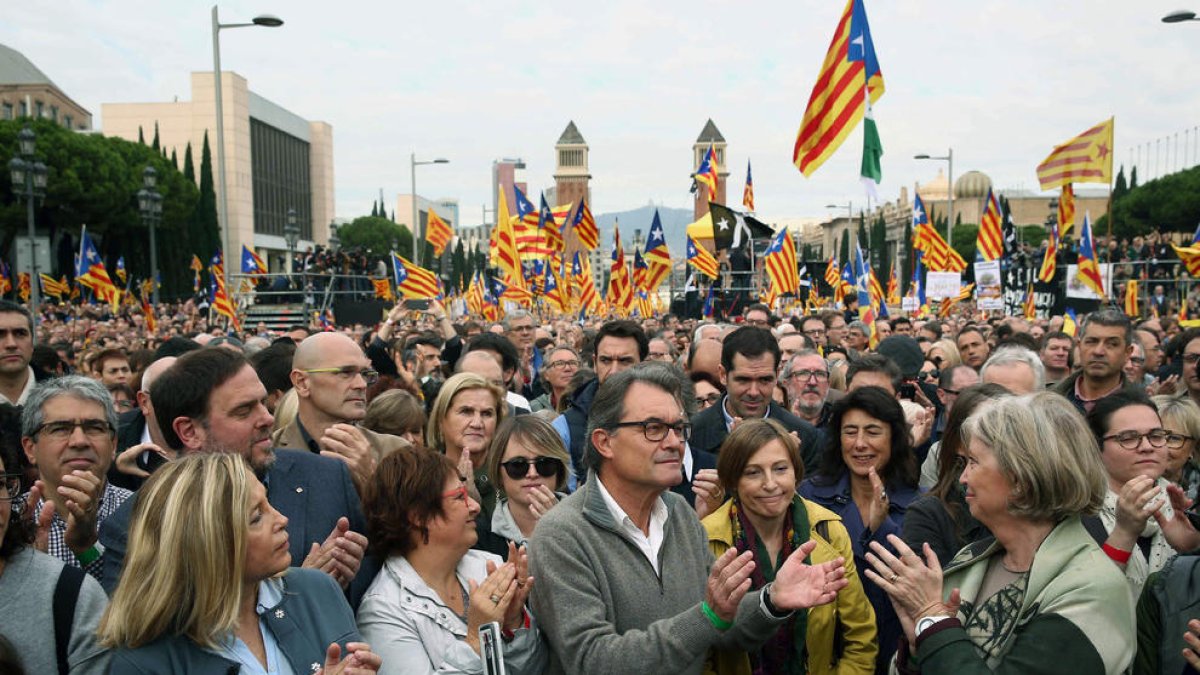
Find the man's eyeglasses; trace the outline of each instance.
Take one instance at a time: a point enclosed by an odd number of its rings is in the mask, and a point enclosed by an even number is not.
[[[340,379],[348,381],[353,379],[357,375],[361,376],[368,387],[378,383],[380,375],[377,370],[366,368],[360,368],[353,366],[345,366],[343,367],[336,367],[309,369],[302,370],[301,372],[312,374],[334,374]]]
[[[1170,436],[1177,436],[1179,445],[1171,447],[1181,447],[1187,439],[1180,434],[1173,434],[1162,428],[1151,430],[1147,432],[1141,432],[1134,430],[1129,430],[1106,436],[1102,440],[1115,440],[1123,449],[1133,450],[1139,447],[1143,438],[1153,447],[1162,447],[1167,445]]]
[[[36,438],[40,435],[56,441],[65,441],[71,436],[76,428],[81,428],[87,438],[98,439],[111,435],[114,429],[106,420],[86,419],[84,420],[67,420],[47,422],[36,427],[31,437]]]
[[[18,473],[3,473],[4,494],[0,494],[0,502],[10,502],[20,497],[22,492],[21,488],[22,484],[22,475]]]
[[[826,331],[823,327],[819,329],[811,329],[802,331],[804,335],[811,337],[825,336]]]
[[[1182,359],[1184,363],[1192,364],[1196,364],[1200,359],[1200,352],[1195,353],[1186,353],[1182,355]]]
[[[807,381],[810,379],[815,379],[818,381],[823,381],[828,380],[830,375],[828,371],[824,370],[796,370],[791,373],[792,378],[799,381]]]
[[[528,475],[529,467],[533,466],[539,476],[546,478],[558,475],[565,469],[561,459],[547,456],[540,456],[532,460],[522,457],[515,458],[499,463],[509,477],[514,480],[522,479]]]
[[[641,427],[646,440],[653,442],[659,442],[666,438],[668,431],[673,431],[679,439],[686,442],[690,439],[692,425],[688,422],[682,422],[675,424],[670,424],[657,420],[645,420],[616,423],[613,428],[636,427]]]

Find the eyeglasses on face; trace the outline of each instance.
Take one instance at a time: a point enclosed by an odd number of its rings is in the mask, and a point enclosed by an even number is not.
[[[720,400],[721,396],[720,392],[715,392],[706,396],[696,396],[695,401],[698,407],[703,408],[716,404]]]
[[[565,469],[561,459],[547,456],[540,456],[532,459],[520,457],[501,462],[501,465],[510,479],[518,480],[527,476],[530,465],[534,467],[539,476],[546,478],[558,475]]]
[[[1151,447],[1164,447],[1168,442],[1168,437],[1172,435],[1167,430],[1159,428],[1144,432],[1133,430],[1128,430],[1102,437],[1105,440],[1115,440],[1123,449],[1133,450],[1139,447],[1144,437]]]
[[[931,370],[923,370],[919,372],[919,377],[923,379],[932,378],[936,379],[936,378],[940,377],[940,369],[933,369]]]
[[[366,368],[360,368],[353,366],[319,368],[302,370],[301,372],[312,374],[332,374],[343,380],[348,381],[353,379],[357,375],[361,376],[364,380],[367,386],[371,386],[378,382],[380,376],[377,370]]]
[[[460,485],[459,487],[442,493],[442,498],[452,498],[453,500],[467,502],[468,492],[466,485]]]
[[[103,438],[112,434],[113,428],[107,421],[95,419],[86,419],[82,420],[66,420],[46,422],[38,426],[30,436],[36,439],[39,435],[57,441],[64,441],[71,437],[76,427],[81,428],[86,436],[93,439]]]
[[[668,431],[674,431],[677,437],[684,442],[689,441],[692,428],[690,422],[682,422],[674,424],[670,424],[657,420],[647,420],[616,423],[613,428],[636,427],[641,427],[646,440],[653,442],[659,442],[666,438]]]
[[[810,379],[815,379],[818,381],[823,381],[828,380],[830,375],[828,371],[824,370],[796,370],[791,373],[792,378],[799,381],[807,381]]]
[[[0,497],[0,502],[10,502],[18,498],[22,492],[22,474],[16,473],[2,473],[4,490]]]
[[[555,369],[559,368],[568,369],[577,369],[580,365],[580,361],[576,359],[567,359],[563,360],[551,361],[546,367],[548,369]]]

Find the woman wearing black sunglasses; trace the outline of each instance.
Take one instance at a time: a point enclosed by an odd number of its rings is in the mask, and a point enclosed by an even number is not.
[[[505,556],[509,550],[509,541],[520,547],[530,538],[539,519],[565,495],[569,457],[560,437],[548,421],[534,414],[508,418],[498,428],[489,447],[486,465],[488,476],[497,489],[497,504],[490,521],[478,523],[480,537],[476,548]]]

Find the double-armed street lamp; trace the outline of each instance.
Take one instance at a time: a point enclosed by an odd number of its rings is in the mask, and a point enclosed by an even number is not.
[[[17,134],[18,146],[18,154],[9,161],[10,176],[14,193],[18,200],[24,199],[27,206],[27,218],[30,258],[30,267],[31,313],[36,323],[40,305],[40,280],[37,267],[36,244],[36,234],[34,214],[35,208],[34,199],[44,199],[47,184],[48,170],[44,163],[35,160],[36,137],[34,132],[27,126]]]
[[[266,14],[257,16],[249,22],[223,24],[219,21],[218,6],[214,5],[211,11],[214,73],[216,126],[216,149],[218,176],[217,181],[220,190],[219,199],[219,219],[223,234],[221,243],[227,257],[233,254],[232,237],[232,229],[228,219],[228,201],[226,175],[223,112],[223,98],[221,73],[219,31],[223,29],[257,26],[275,28],[283,25],[283,20],[273,15]],[[225,265],[226,288],[232,288],[230,282],[230,265]]]
[[[412,225],[413,245],[413,261],[415,265],[420,266],[420,254],[424,238],[418,219],[418,211],[416,185],[416,166],[449,163],[449,159],[441,158],[425,161],[419,161],[415,159],[415,153],[410,154],[411,172]]]
[[[945,156],[932,156],[924,153],[913,156],[916,160],[925,160],[948,161],[948,211],[946,231],[946,241],[948,245],[953,245],[952,238],[952,231],[954,224],[954,211],[953,207],[954,193],[953,166],[953,151],[951,147]]]
[[[143,172],[143,187],[137,193],[139,207],[143,220],[149,229],[149,239],[151,274],[152,299],[155,306],[159,304],[159,286],[158,279],[159,273],[156,246],[156,226],[161,220],[163,205],[163,198],[156,188],[157,171],[152,167],[148,165]]]

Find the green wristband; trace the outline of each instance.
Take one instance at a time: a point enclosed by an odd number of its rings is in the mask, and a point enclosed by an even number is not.
[[[721,631],[724,631],[732,627],[733,623],[724,619],[717,615],[713,609],[706,602],[702,602],[701,609],[704,614],[713,625],[716,628]]]
[[[94,545],[82,552],[75,554],[77,561],[83,566],[89,565],[99,559],[102,554],[102,550],[96,543]]]

